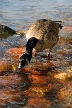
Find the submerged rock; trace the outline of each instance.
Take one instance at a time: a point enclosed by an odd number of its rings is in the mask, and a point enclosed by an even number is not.
[[[3,88],[5,89],[0,89],[0,108],[18,108],[17,105],[25,105],[27,102],[27,95],[25,95],[24,91],[22,91],[18,89],[18,90],[10,88]],[[14,104],[16,107],[13,107]]]
[[[8,61],[4,60],[0,60],[0,73],[3,73],[1,72],[11,70],[12,66],[11,65]]]
[[[17,106],[14,108],[17,108],[18,108],[18,105],[25,105],[27,103],[28,95],[27,97],[27,92],[26,92],[31,84],[31,83],[27,76],[23,74],[19,73],[21,74],[15,72],[9,71],[7,72],[5,72],[0,75],[0,107],[1,108],[1,107],[4,108],[9,108],[7,107],[12,108],[13,108],[15,107],[13,106]],[[1,106],[5,106],[3,107]]]
[[[50,101],[43,98],[39,98],[35,97],[34,99],[29,100],[28,107],[26,108],[50,108],[51,102]]]
[[[26,49],[25,47],[20,47],[22,48],[11,48],[6,51],[6,54],[10,56],[11,57],[18,58],[19,59],[22,55],[23,54],[25,53]]]

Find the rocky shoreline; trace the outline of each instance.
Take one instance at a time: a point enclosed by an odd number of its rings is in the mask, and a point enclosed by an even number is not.
[[[44,56],[40,55],[36,55],[37,61],[38,62],[35,62],[35,58],[33,58],[30,64],[22,69],[19,74],[16,72],[16,68],[18,64],[20,56],[25,52],[25,46],[21,47],[23,46],[9,48],[6,50],[4,55],[0,61],[0,107],[5,108],[33,108],[72,108],[72,43],[71,45],[72,40],[64,39],[66,38],[62,37],[57,44],[53,49],[53,50],[51,53],[51,59],[47,64],[46,60],[47,61],[46,55]],[[12,36],[10,35],[16,34],[16,32],[9,28],[5,30],[5,26],[1,26],[0,30],[1,32],[0,37],[6,34],[8,36]],[[71,27],[66,26],[62,28],[67,31],[72,33],[72,27]],[[23,31],[19,31],[19,33],[23,35],[24,33]]]

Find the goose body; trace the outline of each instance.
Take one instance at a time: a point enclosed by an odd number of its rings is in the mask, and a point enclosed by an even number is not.
[[[30,62],[31,58],[29,61],[29,59],[27,59],[31,57],[32,59],[32,50],[35,54],[35,52],[40,52],[44,50],[44,49],[48,49],[49,52],[47,53],[49,53],[48,58],[50,56],[50,52],[52,49],[57,43],[59,39],[59,29],[62,29],[61,23],[60,25],[57,21],[48,20],[44,19],[39,19],[41,20],[38,20],[32,24],[28,31],[27,32],[26,36],[27,40],[26,49],[26,54],[29,56],[25,56],[25,54],[24,55],[25,57],[23,59],[23,54],[21,58],[20,57],[20,62],[18,68],[19,69],[21,69],[23,67],[22,63],[25,62],[25,65],[27,60]]]
[[[39,19],[41,20],[38,20],[32,24],[28,31],[27,32],[26,37],[28,42],[28,40],[32,37],[36,37],[34,38],[38,39],[38,41],[35,47],[36,48],[33,48],[35,52],[39,52],[44,50],[45,49],[49,49],[50,52],[51,50],[54,46],[55,46],[59,39],[59,34],[60,24],[55,22],[55,21],[43,19]]]

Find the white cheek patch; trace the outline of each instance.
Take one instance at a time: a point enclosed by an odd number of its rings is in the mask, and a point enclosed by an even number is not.
[[[21,63],[19,63],[18,68],[19,69],[21,67]]]

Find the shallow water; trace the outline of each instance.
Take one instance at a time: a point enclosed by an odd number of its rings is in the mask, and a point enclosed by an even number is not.
[[[60,33],[60,39],[56,46],[53,49],[51,53],[51,59],[48,63],[47,60],[46,52],[41,52],[36,56],[37,60],[36,62],[35,57],[32,58],[31,63],[24,68],[23,69],[19,74],[14,71],[15,68],[18,64],[19,57],[25,52],[26,39],[24,36],[16,35],[11,36],[6,38],[0,38],[0,106],[4,108],[71,108],[72,100],[72,50],[72,32],[68,32],[63,30]],[[38,19],[43,18],[51,19],[56,20],[60,20],[66,23],[62,24],[65,25],[72,25],[72,0],[40,0],[42,1],[36,0],[0,0],[0,23],[8,26],[12,28],[17,31],[20,30],[28,30],[29,27],[31,23]]]

